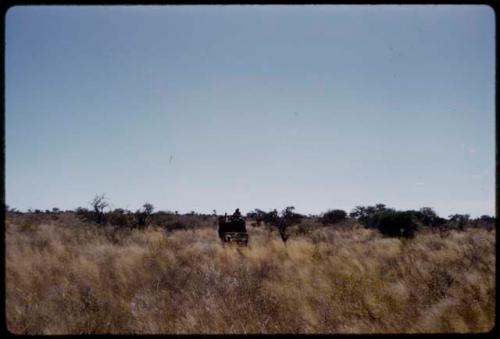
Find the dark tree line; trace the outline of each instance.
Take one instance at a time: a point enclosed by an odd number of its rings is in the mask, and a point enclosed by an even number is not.
[[[327,227],[342,223],[347,220],[355,221],[366,228],[376,229],[386,236],[411,237],[421,228],[437,229],[441,231],[456,230],[462,230],[472,227],[480,227],[492,230],[496,224],[496,218],[485,215],[473,219],[467,214],[452,214],[447,219],[440,217],[431,207],[423,207],[418,210],[399,211],[382,204],[376,204],[372,206],[357,206],[348,213],[340,209],[331,209],[319,215],[312,215],[306,216],[295,212],[294,206],[289,206],[280,211],[274,209],[267,212],[257,208],[246,214],[247,218],[252,219],[257,227],[266,224],[277,229],[285,244],[289,237],[288,230],[290,226],[300,224],[303,219],[315,220]],[[211,226],[215,225],[216,210],[211,214],[198,214],[194,212],[182,215],[177,212],[154,211],[154,206],[146,202],[142,207],[134,212],[119,208],[111,209],[108,199],[102,194],[94,197],[89,203],[90,208],[78,207],[75,212],[83,220],[101,225],[111,225],[124,228],[143,228],[153,223],[171,230],[200,227],[200,225]],[[27,210],[31,214],[47,214],[55,217],[59,214],[72,211],[62,211],[55,207],[50,210]],[[14,214],[24,214],[14,208],[5,205],[5,211]]]
[[[383,234],[387,236],[412,238],[418,229],[425,228],[437,229],[441,231],[454,229],[459,230],[463,230],[468,227],[480,227],[491,228],[495,226],[496,218],[485,215],[475,219],[470,219],[470,216],[466,214],[458,214],[450,215],[448,219],[440,217],[431,207],[423,207],[418,210],[399,211],[393,208],[389,208],[384,204],[376,204],[372,206],[356,206],[349,214],[345,211],[340,209],[329,210],[319,216],[314,217],[318,220],[325,226],[329,226],[341,223],[349,219],[357,221],[366,228],[379,230]],[[301,218],[306,218],[293,212],[293,207],[283,210],[280,215],[276,209],[266,213],[258,208],[246,215],[256,221],[257,225],[265,223],[278,226],[281,233],[288,226],[292,224],[299,223]],[[293,214],[300,217],[289,218]]]

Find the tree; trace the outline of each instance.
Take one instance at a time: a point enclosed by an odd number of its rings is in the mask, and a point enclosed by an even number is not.
[[[432,226],[439,224],[439,217],[433,209],[429,207],[421,207],[420,210],[415,213],[415,215],[420,222],[421,222],[425,225]]]
[[[381,204],[377,204],[378,208],[374,206],[357,206],[351,211],[350,216],[350,217],[355,218],[361,221],[365,220],[375,213],[378,212],[382,211],[385,209],[385,205]]]
[[[303,217],[303,216],[299,214],[294,212],[295,208],[294,206],[288,206],[281,212],[281,216],[284,220],[287,225],[290,225],[295,224],[300,222]]]
[[[272,225],[277,225],[279,221],[279,215],[277,210],[275,209],[271,211],[266,213],[265,214],[263,220],[266,223]]]
[[[247,213],[247,217],[255,220],[259,226],[262,222],[265,222],[266,216],[266,212],[257,208],[252,211]]]
[[[89,210],[87,208],[81,207],[77,207],[75,211],[77,213],[75,214],[80,214],[87,213]]]
[[[285,244],[289,237],[289,234],[285,231],[287,231],[287,225],[285,220],[284,219],[280,219],[277,226],[278,228],[279,233],[282,240]]]
[[[287,227],[300,222],[303,216],[299,214],[294,212],[295,208],[294,206],[289,206],[282,210],[280,215],[277,219],[275,224],[278,228],[280,235],[282,239],[285,244],[289,236],[286,231],[287,231]]]
[[[358,219],[367,215],[366,208],[363,206],[356,206],[356,207],[352,209],[352,210],[349,214],[350,217],[353,218]]]
[[[154,206],[151,204],[146,202],[143,206],[144,211],[148,216],[151,215],[154,209]]]
[[[351,212],[349,217],[354,218],[361,222],[365,227],[370,228],[376,228],[376,221],[374,217],[377,213],[386,212],[390,211],[394,212],[395,210],[391,208],[387,208],[385,204],[377,204],[374,206],[356,206]]]
[[[103,224],[104,214],[104,209],[109,206],[109,204],[104,194],[100,194],[102,195],[96,195],[92,201],[91,200],[90,204],[94,210],[96,218],[96,222],[99,224]]]
[[[155,207],[151,204],[146,202],[143,206],[143,210],[138,210],[136,211],[136,215],[138,226],[143,227],[147,225],[149,221],[151,215]]]
[[[134,224],[134,220],[133,216],[130,215],[130,211],[120,208],[116,208],[113,210],[106,214],[107,223],[122,228],[127,228],[133,225]]]
[[[404,237],[409,238],[413,237],[417,230],[418,226],[415,220],[416,219],[412,211],[406,211],[384,210],[386,211],[381,211],[372,216],[372,220],[373,226],[377,228],[381,233],[387,236],[396,237]]]
[[[494,217],[487,215],[481,215],[483,216],[479,216],[481,217],[477,219],[481,221],[483,222],[492,223],[496,222],[495,221],[495,217]]]
[[[494,229],[496,222],[496,218],[488,215],[483,215],[474,220],[476,227],[480,227],[484,228],[489,229],[489,230]]]
[[[347,213],[343,210],[335,209],[337,210],[330,210],[324,213],[321,217],[321,221],[324,225],[329,224],[333,224],[337,223],[346,219],[347,215]]]
[[[469,221],[470,217],[470,215],[468,214],[455,214],[449,216],[449,219],[453,226],[454,226],[460,230],[464,230],[465,227]]]

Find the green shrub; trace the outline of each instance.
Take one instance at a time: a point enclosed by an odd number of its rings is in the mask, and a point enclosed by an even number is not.
[[[346,219],[347,215],[347,214],[344,210],[340,210],[336,209],[337,210],[330,210],[324,213],[321,218],[321,221],[324,225],[329,224],[334,224],[342,221]]]
[[[449,216],[449,223],[451,228],[461,230],[461,231],[465,229],[465,227],[469,224],[470,216],[471,215],[465,214],[455,214]]]
[[[396,211],[391,208],[387,208],[385,204],[377,204],[374,206],[357,206],[353,209],[349,215],[352,218],[356,219],[363,224],[366,228],[376,228],[375,220],[374,216],[379,213],[387,211]]]
[[[174,221],[174,222],[169,224],[165,227],[168,231],[179,230],[184,230],[190,228],[190,226],[184,222],[179,220],[178,221]]]
[[[417,230],[418,226],[415,217],[411,211],[399,211],[389,210],[385,211],[379,212],[373,215],[371,219],[371,225],[376,228],[384,235],[394,237],[399,237],[412,238]]]
[[[133,226],[134,222],[133,214],[128,211],[126,211],[123,209],[115,209],[115,210],[106,214],[106,218],[109,224],[120,227],[121,228],[128,228]]]
[[[407,212],[411,212],[416,219],[423,225],[431,227],[441,227],[446,223],[446,219],[439,217],[435,211],[432,208],[428,207],[422,207],[417,211],[413,210]]]

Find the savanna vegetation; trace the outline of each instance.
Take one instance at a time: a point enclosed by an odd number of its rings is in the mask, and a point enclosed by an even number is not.
[[[400,333],[481,332],[492,330],[495,317],[495,218],[486,216],[474,219],[462,214],[440,219],[430,207],[412,211],[397,211],[381,204],[374,206],[359,206],[349,213],[341,210],[330,210],[316,217],[297,214],[292,207],[266,212],[258,209],[247,213],[246,220],[250,241],[247,247],[222,245],[217,235],[217,212],[209,215],[154,212],[154,207],[147,203],[135,212],[118,209],[110,210],[105,196],[96,196],[89,209],[18,212],[8,208],[5,222],[6,262],[6,317],[8,330],[17,334],[73,334],[96,333],[142,334],[311,333]]]

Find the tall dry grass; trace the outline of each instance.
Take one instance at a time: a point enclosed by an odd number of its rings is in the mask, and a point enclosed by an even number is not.
[[[170,232],[154,227],[126,232],[120,232],[71,221],[34,223],[7,219],[6,224],[6,310],[8,330],[20,334],[138,333],[144,334],[171,333],[343,333],[485,332],[493,327],[495,315],[495,231],[471,230],[441,236],[431,233],[420,233],[412,240],[384,238],[377,231],[362,229],[340,230],[318,227],[291,237],[285,246],[277,234],[265,228],[249,227],[250,243],[247,248],[220,245],[215,229],[208,227]]]

